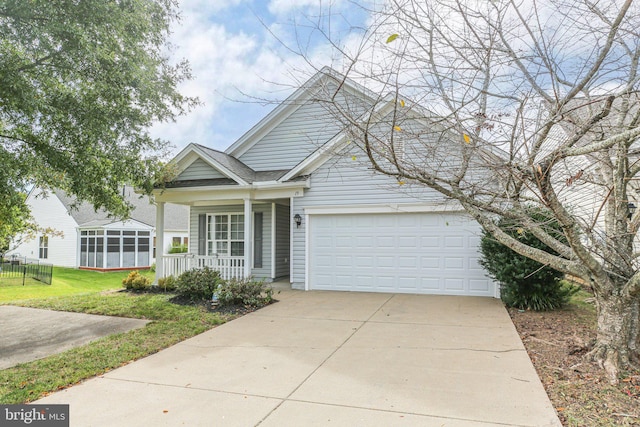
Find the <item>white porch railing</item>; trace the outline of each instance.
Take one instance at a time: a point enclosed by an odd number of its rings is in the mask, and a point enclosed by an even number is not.
[[[227,280],[232,278],[236,278],[240,279],[244,278],[244,257],[216,256],[205,256],[190,254],[173,254],[163,255],[163,266],[162,277],[174,276],[178,276],[186,271],[196,268],[202,268],[206,266],[219,271],[222,278]]]

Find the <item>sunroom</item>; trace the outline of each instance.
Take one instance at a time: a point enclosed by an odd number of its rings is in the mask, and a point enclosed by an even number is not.
[[[153,227],[134,220],[123,222],[115,222],[103,223],[108,221],[98,221],[86,224],[79,228],[78,263],[79,268],[86,269],[106,270],[140,268],[149,268],[152,263],[152,241]]]

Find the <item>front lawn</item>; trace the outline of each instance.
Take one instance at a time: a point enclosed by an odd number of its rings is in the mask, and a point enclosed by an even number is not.
[[[5,404],[30,402],[58,390],[126,364],[132,361],[146,356],[212,328],[226,321],[230,318],[209,312],[204,307],[176,305],[170,302],[171,294],[135,294],[119,292],[103,294],[99,293],[17,301],[13,301],[13,305],[68,311],[148,319],[153,320],[143,328],[102,338],[89,344],[55,355],[0,371],[0,403]],[[82,289],[82,286],[75,287],[70,283],[71,288]]]
[[[52,284],[50,285],[30,280],[22,287],[22,279],[17,281],[0,277],[0,304],[21,300],[57,296],[63,296],[89,293],[122,288],[122,279],[127,276],[128,271],[112,272],[106,273],[60,267],[54,267]],[[147,271],[141,271],[142,274],[152,278],[154,273]]]

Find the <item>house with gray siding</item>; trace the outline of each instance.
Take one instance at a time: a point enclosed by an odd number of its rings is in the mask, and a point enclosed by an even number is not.
[[[416,293],[497,297],[498,288],[478,263],[480,228],[459,206],[432,190],[422,187],[400,186],[394,178],[372,172],[359,149],[351,144],[344,125],[316,95],[322,89],[338,90],[356,101],[349,104],[366,112],[367,106],[374,104],[372,94],[325,67],[223,152],[198,144],[190,144],[172,160],[177,170],[177,178],[153,192],[158,207],[156,222],[159,232],[166,215],[165,203],[181,204],[189,207],[189,253],[163,256],[157,259],[157,278],[179,274],[189,268],[208,266],[219,270],[224,277],[252,277],[269,281],[288,280],[294,289]]]

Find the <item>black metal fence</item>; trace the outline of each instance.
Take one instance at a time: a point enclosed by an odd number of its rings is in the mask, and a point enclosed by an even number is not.
[[[0,284],[2,283],[2,279],[22,279],[22,284],[24,285],[27,278],[31,278],[49,285],[52,283],[53,269],[53,265],[39,262],[39,260],[35,260],[13,256],[8,258],[0,259]]]

